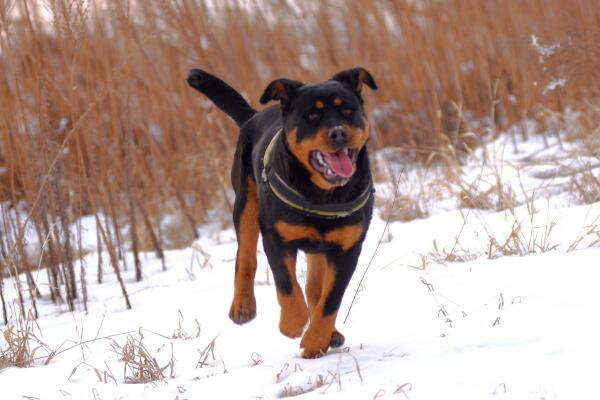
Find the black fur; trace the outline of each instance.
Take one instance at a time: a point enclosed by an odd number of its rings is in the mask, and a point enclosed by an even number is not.
[[[206,95],[216,105],[236,122],[238,126],[241,126],[255,114],[256,112],[237,91],[232,88],[226,83],[220,79],[200,69],[192,69],[188,76],[187,81],[190,86]]]

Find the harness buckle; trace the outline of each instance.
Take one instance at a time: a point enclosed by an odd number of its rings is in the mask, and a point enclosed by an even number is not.
[[[262,181],[265,183],[267,183],[267,178],[266,169],[263,164],[263,167],[261,175]]]

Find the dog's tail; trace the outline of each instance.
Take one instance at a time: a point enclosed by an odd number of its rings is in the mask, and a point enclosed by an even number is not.
[[[199,91],[205,95],[219,108],[232,118],[236,122],[238,126],[241,126],[257,112],[248,103],[237,91],[219,78],[199,69],[192,69],[189,74],[187,80],[188,84],[193,88]]]

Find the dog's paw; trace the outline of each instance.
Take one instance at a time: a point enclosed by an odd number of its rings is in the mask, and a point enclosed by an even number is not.
[[[326,354],[330,344],[330,336],[319,335],[318,332],[311,331],[310,326],[301,341],[300,346],[303,349],[302,354],[302,358],[318,358]]]
[[[332,333],[331,339],[329,344],[331,348],[337,348],[342,346],[345,342],[345,338],[343,334],[336,330]]]
[[[305,304],[302,303],[293,308],[282,308],[281,310],[279,328],[282,334],[290,338],[296,338],[301,336],[309,319],[308,310]]]
[[[318,349],[319,350],[311,349],[303,349],[302,354],[301,352],[301,357],[305,359],[314,359],[319,358],[325,355],[326,354],[326,350]]]
[[[256,314],[256,302],[254,296],[250,297],[247,297],[241,300],[234,298],[234,299],[230,308],[229,317],[233,322],[240,325],[248,322],[255,318]]]

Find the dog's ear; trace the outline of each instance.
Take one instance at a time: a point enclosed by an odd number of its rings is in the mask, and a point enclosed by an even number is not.
[[[272,81],[267,87],[262,95],[260,99],[260,104],[265,104],[272,100],[280,100],[282,107],[286,107],[291,99],[295,96],[297,91],[304,84],[301,82],[287,79],[283,78]]]
[[[350,88],[360,95],[363,83],[365,84],[374,90],[377,90],[377,85],[374,79],[370,73],[365,69],[361,67],[357,67],[351,69],[345,70],[337,73],[330,79],[333,80],[338,81]]]

